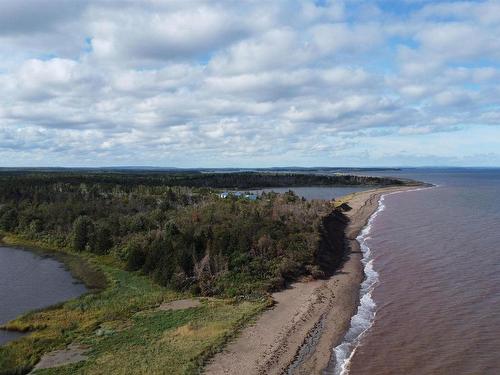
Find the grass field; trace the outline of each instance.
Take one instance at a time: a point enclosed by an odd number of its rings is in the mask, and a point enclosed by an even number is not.
[[[31,312],[8,323],[3,328],[29,332],[25,337],[0,347],[0,375],[27,373],[39,360],[44,353],[63,348],[72,343],[78,343],[89,347],[87,360],[76,364],[36,371],[37,374],[197,374],[203,363],[242,327],[270,305],[268,300],[202,299],[200,306],[176,311],[161,311],[156,308],[160,303],[190,297],[155,284],[149,277],[124,271],[122,265],[110,256],[100,256],[67,254],[66,261],[69,268],[85,281],[101,286],[101,290],[89,293],[71,301],[39,311]],[[4,243],[30,245],[18,238],[5,236]],[[107,282],[103,285],[103,274]]]

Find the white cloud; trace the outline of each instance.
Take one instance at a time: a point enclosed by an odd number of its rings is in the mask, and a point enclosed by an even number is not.
[[[412,137],[418,144],[418,138],[436,133],[460,132],[486,125],[499,125],[500,87],[500,20],[497,1],[420,3],[407,13],[388,13],[375,2],[327,1],[321,4],[300,0],[288,2],[180,1],[60,1],[31,1],[26,8],[16,3],[0,2],[0,156],[11,163],[30,164],[30,159],[48,163],[119,164],[169,164],[190,165],[265,162],[269,164],[336,163],[329,158],[345,158],[348,151],[366,156],[367,144],[380,148],[369,155],[381,154],[380,144],[368,143],[369,138]]]
[[[212,6],[192,3],[192,7],[180,6],[175,9],[151,9],[139,3],[130,7],[123,12],[117,12],[115,7],[103,8],[96,6],[92,7],[87,16],[89,20],[89,32],[92,37],[91,43],[96,59],[122,60],[125,65],[131,63],[135,65],[164,60],[182,60],[192,58],[201,57],[227,45],[248,35],[252,32],[254,25],[240,14],[235,14],[216,4]]]

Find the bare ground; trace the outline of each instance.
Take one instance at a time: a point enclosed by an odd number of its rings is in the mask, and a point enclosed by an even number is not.
[[[44,369],[52,368],[64,365],[66,365],[82,361],[87,359],[87,356],[85,354],[88,349],[87,347],[72,343],[66,349],[56,350],[45,354],[33,369],[31,373],[37,370]]]
[[[158,308],[158,310],[166,311],[171,310],[178,310],[197,307],[201,304],[200,300],[194,298],[190,299],[177,300],[166,303],[161,304]]]

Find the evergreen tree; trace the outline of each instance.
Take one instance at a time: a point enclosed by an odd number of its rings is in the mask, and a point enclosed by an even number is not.
[[[113,246],[113,242],[110,229],[105,225],[98,225],[95,231],[95,235],[93,251],[99,254],[104,254],[108,252],[111,248]]]
[[[15,208],[11,208],[6,210],[0,218],[0,229],[6,231],[12,231],[17,227],[18,223],[18,217],[17,212]]]
[[[82,251],[86,249],[87,245],[91,246],[91,243],[93,239],[94,231],[94,226],[90,218],[86,216],[79,216],[75,221],[73,225],[73,248],[77,251]]]

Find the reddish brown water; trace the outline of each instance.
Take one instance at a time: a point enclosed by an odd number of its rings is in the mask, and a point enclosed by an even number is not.
[[[373,267],[379,277],[371,296],[376,305],[374,323],[362,336],[346,372],[353,375],[403,374],[407,375],[440,374],[500,374],[500,171],[467,171],[415,176],[442,185],[432,189],[386,196],[384,200],[385,210],[379,212],[365,241],[372,253]]]

